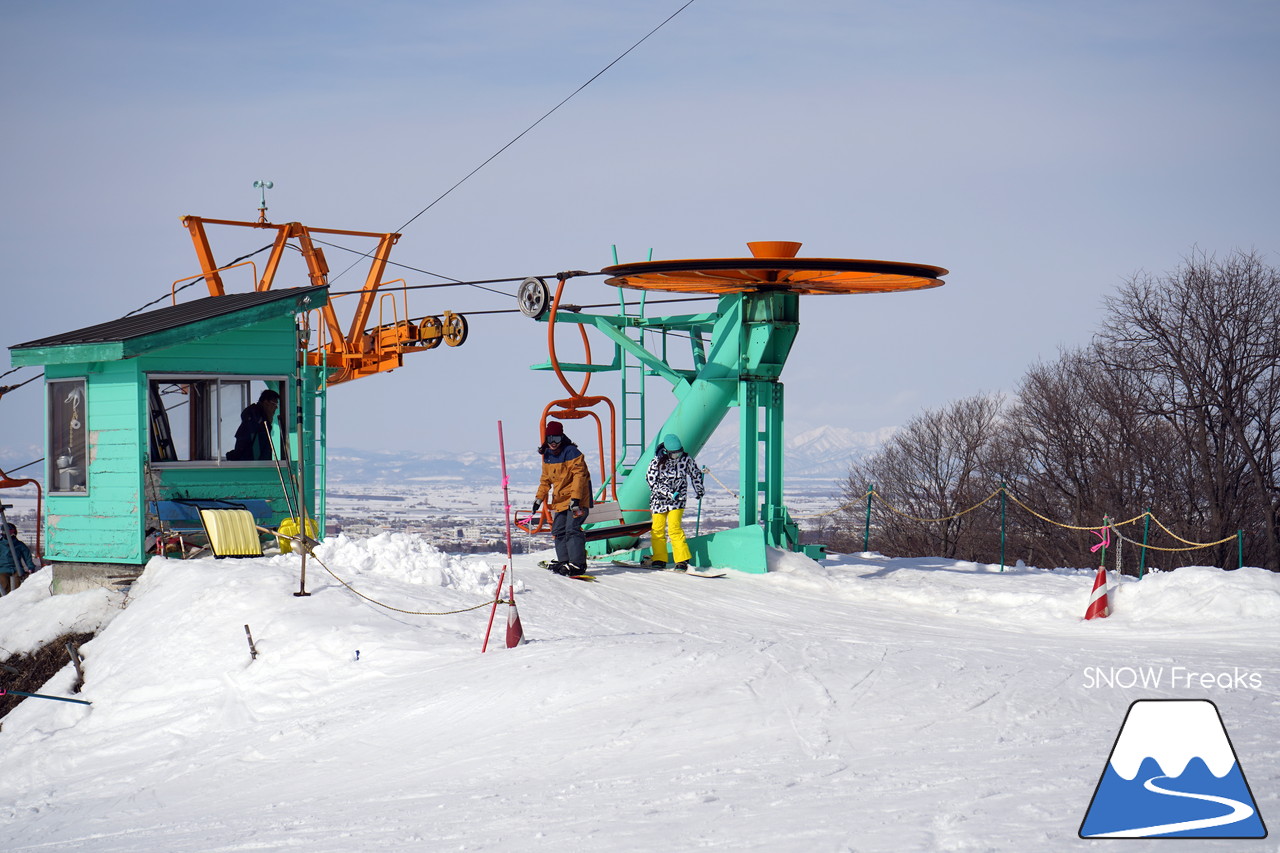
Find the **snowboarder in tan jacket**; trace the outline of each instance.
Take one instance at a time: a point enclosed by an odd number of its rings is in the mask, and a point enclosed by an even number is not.
[[[571,575],[585,574],[586,568],[585,535],[581,527],[587,518],[592,501],[592,489],[589,472],[583,455],[576,444],[565,436],[562,423],[551,421],[546,425],[545,438],[537,450],[542,457],[541,479],[533,505],[533,513],[538,513],[543,502],[547,502],[553,518],[552,531],[556,557],[550,568],[560,574]]]

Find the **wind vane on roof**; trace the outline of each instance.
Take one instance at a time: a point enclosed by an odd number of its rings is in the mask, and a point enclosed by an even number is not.
[[[272,181],[266,180],[255,180],[253,184],[254,188],[260,189],[260,193],[261,199],[259,207],[259,215],[258,222],[263,223],[267,223],[266,213],[268,208],[265,196],[266,190],[272,189],[274,185]]]

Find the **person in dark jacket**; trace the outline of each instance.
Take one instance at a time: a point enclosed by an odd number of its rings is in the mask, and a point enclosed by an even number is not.
[[[17,538],[17,527],[9,522],[0,532],[0,594],[7,594],[17,589],[27,575],[34,574],[37,568],[27,545]]]
[[[652,566],[665,569],[668,558],[668,537],[670,541],[671,556],[675,561],[677,570],[683,571],[688,569],[691,553],[681,524],[690,483],[698,500],[704,496],[704,480],[702,472],[695,460],[683,451],[681,440],[674,434],[668,434],[658,446],[646,474],[646,479],[651,491],[650,505],[652,516],[651,538],[652,552]]]
[[[240,426],[235,435],[235,446],[227,455],[227,459],[233,461],[272,460],[273,456],[270,432],[279,404],[279,393],[268,389],[261,393],[257,403],[251,404],[242,411]]]
[[[544,500],[553,514],[552,532],[556,558],[550,568],[560,574],[571,575],[584,574],[586,569],[585,535],[581,527],[587,518],[592,499],[592,491],[589,472],[583,455],[575,443],[565,436],[561,422],[551,421],[546,425],[544,442],[537,448],[542,460],[541,480],[533,504],[533,513],[538,513]]]

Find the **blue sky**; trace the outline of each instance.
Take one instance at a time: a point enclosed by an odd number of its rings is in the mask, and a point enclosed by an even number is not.
[[[804,298],[801,331],[786,370],[789,432],[825,424],[868,430],[901,423],[925,408],[977,392],[1011,390],[1030,363],[1086,341],[1101,319],[1101,298],[1134,272],[1171,270],[1194,247],[1213,254],[1253,248],[1280,263],[1276,212],[1280,7],[1271,2],[906,2],[699,0],[489,165],[405,229],[393,260],[457,279],[505,278],[608,265],[614,243],[623,259],[738,256],[748,240],[801,240],[806,255],[912,261],[950,268],[947,287],[913,294]],[[256,215],[255,179],[272,179],[271,220],[368,231],[396,229],[678,8],[682,2],[427,2],[0,3],[0,97],[7,131],[0,135],[4,345],[111,320],[157,297],[198,268],[179,215],[252,220]],[[333,389],[330,444],[383,449],[490,450],[497,421],[504,420],[511,445],[560,389],[553,376],[525,369],[545,357],[545,327],[517,314],[476,315],[467,344],[411,356],[405,369]],[[0,400],[7,427],[1,446],[21,453],[40,444],[38,382]],[[412,314],[514,308],[514,299],[469,287],[416,292]],[[267,241],[229,232],[214,248],[225,261]],[[573,285],[571,302],[605,302],[615,295],[592,278]],[[359,268],[335,283],[335,289],[359,286]],[[440,279],[399,269],[412,285]],[[328,250],[333,269],[347,268],[341,252]]]

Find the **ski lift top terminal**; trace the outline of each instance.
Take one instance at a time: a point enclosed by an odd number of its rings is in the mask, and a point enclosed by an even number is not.
[[[781,373],[799,328],[799,296],[901,292],[942,286],[947,269],[929,265],[872,260],[797,257],[801,244],[787,241],[748,242],[752,257],[647,261],[613,265],[602,270],[610,284],[627,289],[716,296],[715,312],[663,317],[625,313],[611,316],[559,309],[564,283],[563,277],[547,312],[541,309],[547,297],[539,280],[525,281],[518,299],[525,314],[544,322],[579,324],[596,328],[616,345],[612,365],[591,364],[589,346],[586,364],[565,364],[556,358],[554,331],[549,332],[550,361],[534,369],[553,369],[572,393],[562,373],[616,370],[622,373],[622,458],[604,485],[617,502],[620,528],[642,522],[650,493],[643,474],[655,452],[659,437],[674,432],[693,456],[701,450],[731,408],[739,408],[739,526],[690,539],[695,565],[766,572],[768,546],[822,556],[822,546],[801,543],[799,530],[783,503],[784,399]],[[669,381],[678,403],[650,441],[644,423],[643,378],[657,375]],[[669,332],[689,338],[694,369],[677,369],[667,357]],[[597,529],[591,551],[603,553],[638,544],[634,538],[608,539]],[[651,348],[645,333],[658,333],[659,341]],[[637,548],[632,557],[643,557],[647,550]]]

